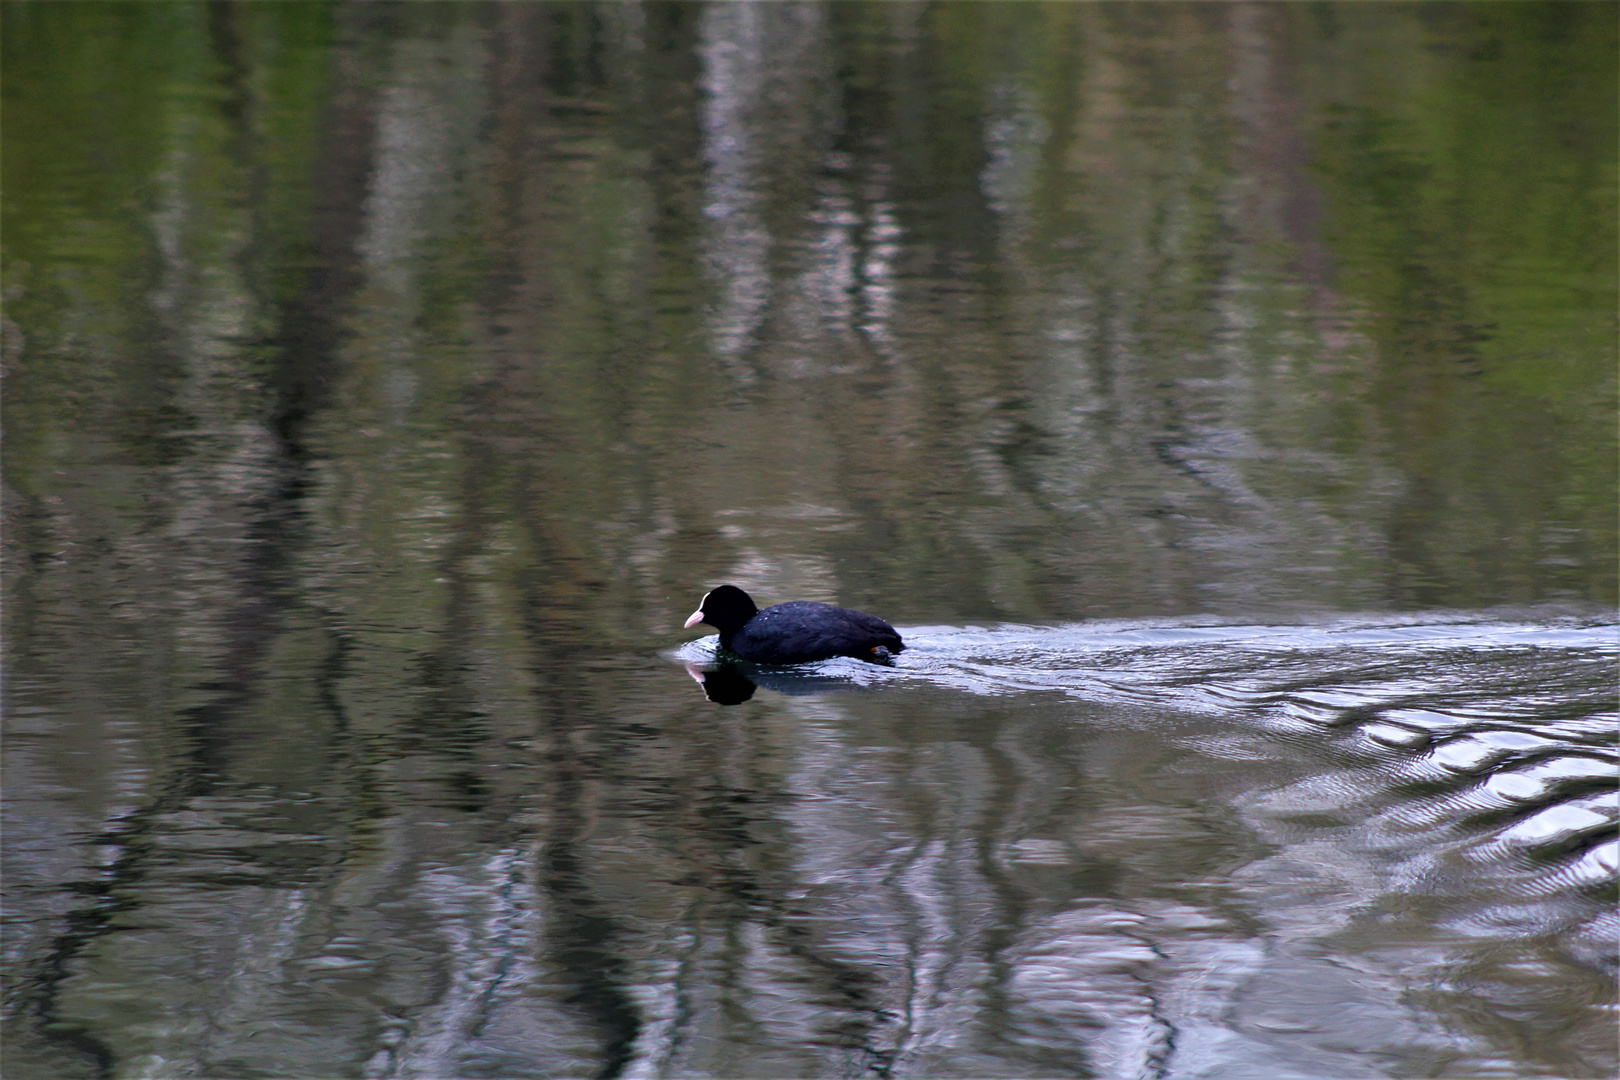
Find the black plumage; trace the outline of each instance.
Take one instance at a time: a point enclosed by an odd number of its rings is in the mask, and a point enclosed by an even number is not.
[[[793,664],[844,656],[882,662],[905,648],[900,635],[886,621],[867,613],[816,602],[794,601],[759,609],[745,591],[724,584],[708,593],[685,625],[690,627],[703,623],[718,629],[720,646],[743,660],[761,664]]]

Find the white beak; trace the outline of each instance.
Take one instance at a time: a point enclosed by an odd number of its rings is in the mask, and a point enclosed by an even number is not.
[[[704,613],[700,607],[688,618],[684,624],[684,628],[691,628],[703,622]]]

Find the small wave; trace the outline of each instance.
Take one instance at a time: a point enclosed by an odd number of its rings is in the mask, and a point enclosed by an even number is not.
[[[1110,707],[1110,715],[1139,715],[1142,728],[1163,728],[1172,714],[1214,718],[1215,728],[1202,728],[1202,750],[1214,757],[1294,754],[1296,743],[1333,749],[1318,772],[1253,797],[1248,816],[1261,832],[1281,841],[1299,838],[1301,821],[1337,822],[1388,874],[1387,889],[1437,895],[1519,897],[1525,904],[1556,904],[1559,894],[1612,884],[1617,872],[1615,659],[1620,653],[1620,624],[1596,617],[1502,618],[1483,612],[1405,616],[1346,616],[1282,625],[1215,619],[1155,619],[1056,626],[902,627],[908,647],[891,668],[842,659],[808,667],[819,676],[871,688],[922,683],[985,697],[1050,694]],[[712,639],[679,650],[686,662],[713,663]],[[1076,723],[1097,723],[1096,709],[1076,713]],[[1245,747],[1228,745],[1247,731]]]

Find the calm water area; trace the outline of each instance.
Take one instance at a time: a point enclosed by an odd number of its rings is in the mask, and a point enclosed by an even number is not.
[[[3,4],[4,1075],[7,1079],[989,1077],[1329,1080],[1369,1077],[1612,1078],[1616,1073],[1616,670],[1617,6],[1613,3],[7,3]],[[682,622],[708,588],[731,581],[762,601],[828,600],[882,615],[909,644],[890,666],[840,659],[788,669],[741,668]]]

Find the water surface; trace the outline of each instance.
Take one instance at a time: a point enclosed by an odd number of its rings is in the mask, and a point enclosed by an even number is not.
[[[5,1075],[9,1077],[1022,1076],[1174,1077],[1609,1076],[1615,1073],[1615,20],[1601,4],[209,4],[4,6]],[[730,580],[764,600],[831,599],[888,617],[912,646],[895,663],[738,673],[679,625],[706,588]]]

